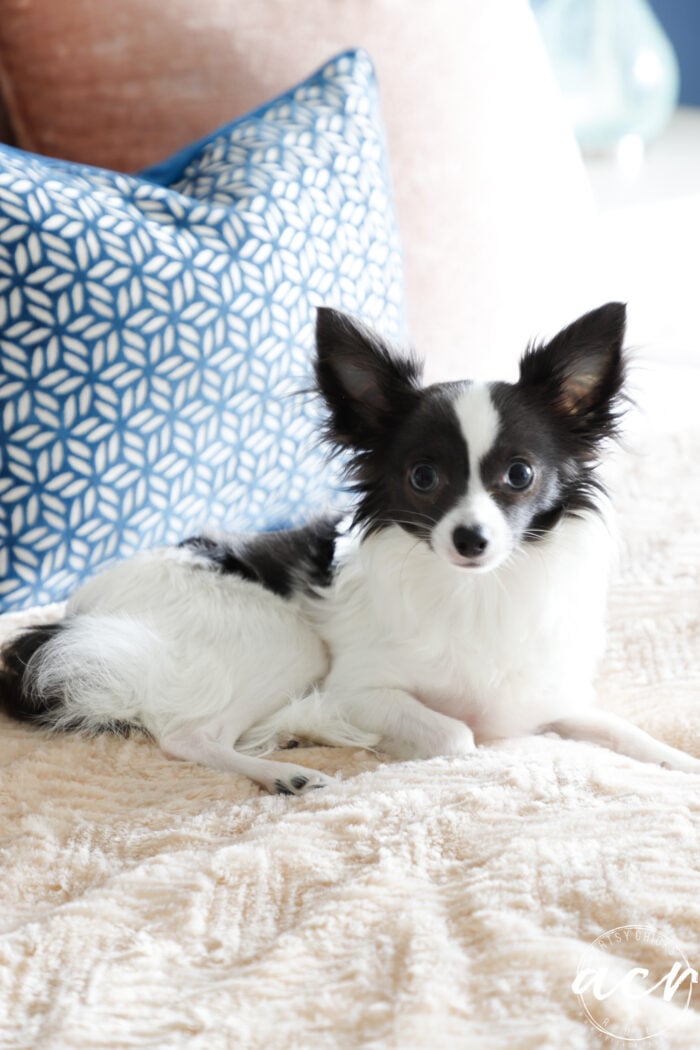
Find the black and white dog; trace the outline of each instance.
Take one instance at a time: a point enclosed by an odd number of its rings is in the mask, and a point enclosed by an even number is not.
[[[656,740],[620,718],[594,708],[592,679],[604,642],[604,613],[612,543],[607,501],[596,470],[606,441],[616,435],[624,382],[624,305],[611,303],[580,318],[545,345],[527,349],[517,384],[459,382],[422,387],[418,362],[398,354],[368,329],[334,310],[320,309],[317,324],[316,378],[328,411],[327,436],[333,448],[344,453],[357,496],[353,528],[339,543],[336,522],[327,519],[295,531],[251,536],[197,537],[177,547],[141,554],[90,580],[71,600],[63,623],[26,630],[5,648],[2,693],[9,713],[50,727],[93,731],[128,724],[143,728],[172,756],[247,775],[271,791],[299,794],[325,785],[329,778],[308,768],[260,756],[293,740],[368,746],[401,758],[468,755],[477,742],[552,729],[562,735],[597,742],[638,759],[700,772],[700,760]]]

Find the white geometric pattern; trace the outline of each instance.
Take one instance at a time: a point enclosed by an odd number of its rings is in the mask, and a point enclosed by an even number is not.
[[[401,263],[374,73],[366,53],[353,51],[338,57],[295,89],[137,178],[0,148],[0,611],[63,598],[80,580],[113,559],[154,544],[176,542],[207,522],[247,530],[297,521],[328,502],[333,479],[315,437],[318,407],[305,395],[316,305],[329,304],[362,317],[393,338],[403,335],[403,289]]]

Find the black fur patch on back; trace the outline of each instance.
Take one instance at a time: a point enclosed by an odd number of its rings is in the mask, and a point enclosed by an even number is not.
[[[52,713],[62,706],[62,696],[47,696],[35,697],[26,687],[26,668],[32,656],[63,629],[64,625],[59,623],[31,627],[25,630],[7,643],[0,652],[2,663],[0,667],[0,705],[6,713],[17,720],[50,724]]]
[[[179,547],[189,549],[206,560],[221,573],[232,574],[259,584],[283,598],[288,598],[297,592],[329,585],[332,579],[338,518],[327,518],[318,520],[300,528],[245,536],[233,536],[215,539],[206,535],[191,537],[180,543]]]

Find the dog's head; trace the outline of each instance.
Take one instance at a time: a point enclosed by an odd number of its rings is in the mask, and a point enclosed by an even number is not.
[[[326,434],[335,450],[347,453],[347,473],[359,497],[355,519],[366,533],[397,525],[427,543],[438,555],[458,567],[484,572],[498,567],[522,542],[535,542],[564,516],[595,508],[601,487],[594,472],[603,443],[617,432],[625,369],[622,349],[626,312],[624,304],[610,303],[583,316],[545,344],[528,348],[521,360],[519,382],[421,384],[421,366],[415,358],[400,355],[372,331],[344,314],[324,307],[317,312],[316,383],[329,411]]]

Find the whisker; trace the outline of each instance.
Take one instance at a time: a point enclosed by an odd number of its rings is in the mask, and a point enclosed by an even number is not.
[[[425,529],[425,525],[423,523],[414,521],[409,519],[391,518],[375,518],[372,520],[378,524],[384,524],[388,525],[395,524],[412,526]]]
[[[407,551],[403,559],[400,570],[399,575],[399,580],[401,581],[408,560],[410,556],[413,552],[418,546],[421,541],[417,540]]]
[[[495,582],[500,589],[503,594],[510,600],[510,594],[506,586],[504,581],[501,577],[500,573],[497,570],[493,575]],[[506,566],[508,563],[510,555],[502,564],[499,568]]]
[[[527,529],[524,535],[526,539],[527,538],[537,538],[545,536],[549,534],[550,530],[542,529]]]
[[[432,526],[436,526],[438,522],[437,519],[425,513],[410,511],[409,513],[413,515],[415,519],[421,519]],[[401,513],[406,514],[405,508],[393,508],[389,507],[384,509],[384,513],[387,514]]]

